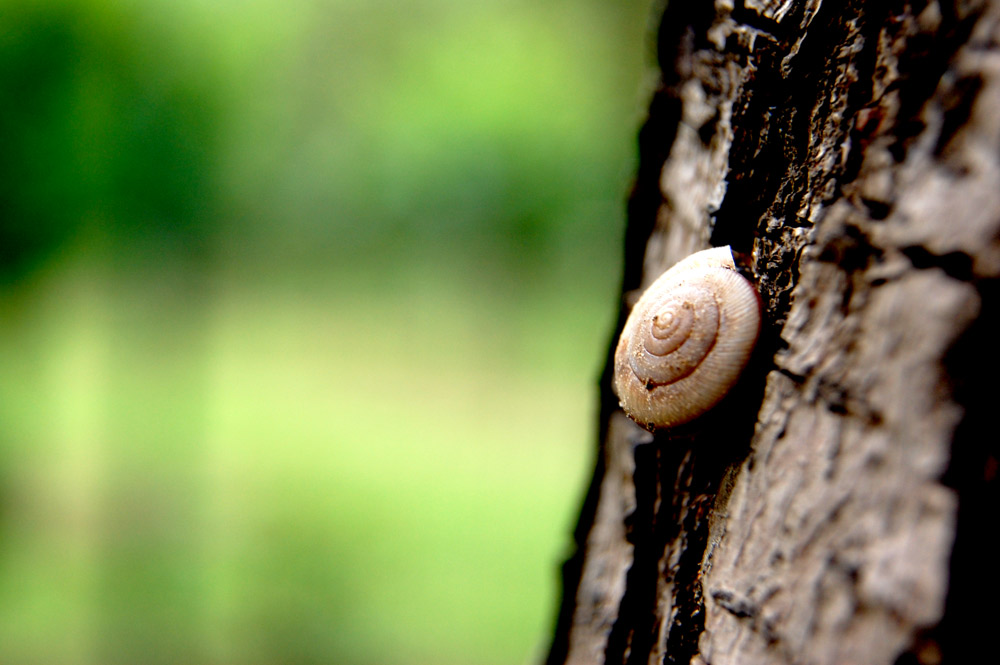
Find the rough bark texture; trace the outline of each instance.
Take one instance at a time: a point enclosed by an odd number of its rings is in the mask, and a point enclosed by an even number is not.
[[[636,294],[677,260],[708,246],[731,245],[746,275],[758,285],[766,317],[759,347],[741,382],[719,407],[684,429],[647,434],[620,413],[606,373],[602,382],[601,447],[576,534],[578,553],[564,565],[564,599],[548,663],[952,663],[989,646],[979,657],[991,660],[998,566],[990,531],[996,523],[998,436],[985,424],[996,400],[997,352],[992,318],[998,309],[1000,251],[1000,1],[924,2],[693,0],[668,4],[658,37],[662,81],[640,135],[640,164],[630,206],[620,328]]]

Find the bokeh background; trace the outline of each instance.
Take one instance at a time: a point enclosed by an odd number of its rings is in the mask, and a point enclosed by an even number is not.
[[[625,193],[634,167],[634,137],[647,96],[651,9],[648,2],[500,0],[0,0],[0,664],[511,664],[541,658],[556,613],[558,571],[593,462],[597,378],[616,310]]]

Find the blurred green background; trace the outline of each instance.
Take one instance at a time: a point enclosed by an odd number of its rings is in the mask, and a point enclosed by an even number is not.
[[[646,2],[407,0],[0,0],[0,664],[507,664],[542,657],[556,610],[559,569],[593,461],[596,382],[616,308],[624,205],[641,111],[650,8]]]

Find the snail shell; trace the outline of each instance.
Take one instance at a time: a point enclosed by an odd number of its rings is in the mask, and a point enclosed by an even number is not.
[[[619,339],[615,354],[613,388],[628,416],[648,428],[671,427],[691,421],[717,404],[736,381],[748,361],[760,329],[760,302],[754,286],[737,272],[729,246],[698,252],[679,262],[663,274],[643,293],[630,314]]]

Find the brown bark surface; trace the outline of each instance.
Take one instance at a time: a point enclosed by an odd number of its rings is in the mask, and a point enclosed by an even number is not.
[[[576,533],[578,552],[564,565],[564,598],[548,663],[741,663],[938,663],[973,657],[994,660],[990,634],[998,610],[980,602],[999,592],[991,530],[996,522],[998,437],[986,424],[996,402],[997,340],[991,320],[997,309],[1000,248],[1000,2],[696,1],[668,3],[657,39],[662,78],[640,136],[640,165],[630,205],[620,328],[636,295],[675,261],[708,246],[729,245],[764,301],[764,326],[754,359],[740,383],[720,406],[685,428],[649,434],[622,415],[604,372],[598,461]]]

